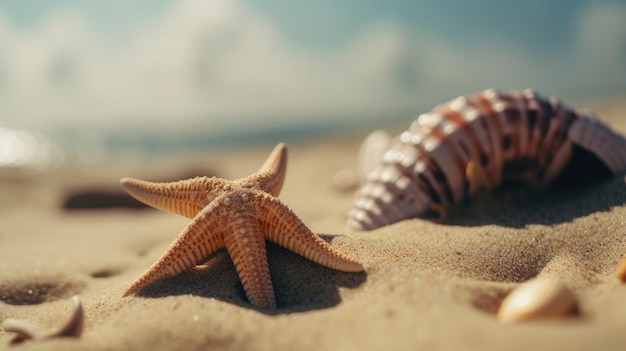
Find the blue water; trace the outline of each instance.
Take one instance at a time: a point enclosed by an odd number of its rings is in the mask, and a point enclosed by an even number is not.
[[[205,128],[171,130],[159,129],[148,130],[142,129],[130,130],[126,129],[101,131],[93,130],[58,130],[44,132],[12,129],[0,127],[0,169],[20,169],[30,172],[38,172],[53,168],[97,163],[121,158],[136,157],[151,158],[193,153],[212,152],[219,150],[247,147],[258,145],[271,145],[282,142],[302,141],[341,134],[363,132],[375,128],[375,123],[365,121],[358,126],[340,121],[284,125],[265,129],[256,129],[244,128],[231,131],[214,132]]]

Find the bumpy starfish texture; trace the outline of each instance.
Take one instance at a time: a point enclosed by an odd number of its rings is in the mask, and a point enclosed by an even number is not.
[[[174,276],[195,266],[215,251],[225,248],[233,261],[245,292],[251,304],[268,309],[275,309],[275,299],[267,261],[265,239],[273,242],[326,267],[347,272],[359,272],[364,270],[362,265],[347,255],[335,249],[314,233],[285,205],[277,197],[282,187],[286,173],[287,149],[283,143],[276,146],[259,171],[247,177],[231,181],[214,177],[202,177],[170,183],[153,183],[130,178],[122,178],[121,185],[131,196],[153,207],[185,216],[194,219],[155,263],[126,290],[124,296],[136,293],[156,281]]]

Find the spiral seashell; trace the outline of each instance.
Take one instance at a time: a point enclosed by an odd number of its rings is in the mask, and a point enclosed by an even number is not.
[[[501,92],[489,89],[472,96],[460,97],[419,116],[407,130],[394,139],[377,167],[367,175],[366,181],[358,192],[352,208],[348,215],[348,226],[356,230],[370,230],[405,219],[423,215],[433,210],[439,212],[446,206],[462,203],[478,186],[493,189],[506,180],[524,180],[543,186],[558,176],[571,158],[574,145],[587,150],[600,160],[615,174],[626,172],[626,139],[596,118],[591,112],[575,110],[564,105],[555,98],[544,98],[532,90]]]

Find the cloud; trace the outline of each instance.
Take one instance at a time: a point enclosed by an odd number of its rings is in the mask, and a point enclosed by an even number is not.
[[[131,36],[119,47],[107,47],[100,41],[80,15],[66,11],[53,14],[33,32],[20,32],[6,26],[2,29],[4,52],[9,54],[0,63],[5,74],[0,92],[1,113],[14,121],[39,125],[64,123],[71,124],[100,125],[112,122],[136,124],[168,125],[182,119],[202,119],[225,127],[242,123],[261,124],[268,119],[283,122],[298,116],[331,118],[340,115],[355,115],[388,109],[401,102],[396,96],[400,94],[389,81],[388,72],[403,55],[403,39],[395,28],[387,25],[373,28],[349,46],[333,53],[308,53],[292,49],[272,24],[238,3],[230,1],[186,1],[172,3],[170,8]]]
[[[37,27],[27,30],[16,29],[0,12],[0,114],[5,123],[19,127],[48,127],[70,125],[88,128],[103,128],[110,125],[123,126],[171,127],[180,124],[199,125],[216,131],[244,126],[253,128],[321,119],[353,119],[395,116],[430,107],[443,99],[489,87],[512,88],[534,87],[549,94],[579,96],[591,95],[603,90],[624,91],[625,71],[626,6],[593,3],[582,13],[576,26],[576,43],[565,56],[546,55],[541,49],[525,47],[497,36],[485,37],[454,45],[435,39],[426,32],[409,32],[395,21],[382,19],[364,30],[343,47],[317,51],[295,48],[269,20],[236,1],[214,0],[173,1],[161,14],[145,22],[119,43],[110,43],[100,37],[81,14],[67,10],[51,13]]]

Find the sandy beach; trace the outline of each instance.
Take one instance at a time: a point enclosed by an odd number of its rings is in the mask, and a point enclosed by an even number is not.
[[[9,318],[23,319],[45,328],[56,328],[69,316],[73,294],[82,296],[86,318],[81,338],[61,338],[10,345],[13,334],[0,329],[0,349],[31,350],[373,350],[533,350],[621,350],[626,343],[626,287],[615,279],[615,272],[626,252],[626,186],[622,177],[587,186],[546,191],[519,202],[510,200],[507,194],[484,194],[467,206],[452,210],[449,218],[441,222],[411,219],[369,232],[349,233],[344,222],[355,191],[338,189],[332,179],[339,170],[356,171],[356,154],[364,135],[350,135],[290,144],[287,178],[280,197],[315,232],[336,247],[358,259],[367,268],[365,273],[344,273],[325,268],[270,243],[268,257],[278,308],[275,312],[260,311],[249,305],[229,256],[221,251],[193,270],[150,286],[139,296],[121,297],[126,287],[154,262],[188,223],[186,218],[150,209],[63,209],[68,194],[95,189],[105,192],[121,192],[118,180],[126,175],[148,180],[178,179],[188,175],[215,175],[230,179],[244,177],[257,170],[274,145],[149,160],[124,159],[93,167],[62,169],[32,176],[8,171],[0,175],[0,321]],[[573,291],[579,304],[577,312],[562,318],[511,324],[500,323],[495,315],[504,297],[517,286],[536,277],[552,277],[563,281]],[[616,129],[626,134],[626,99],[588,103]]]

